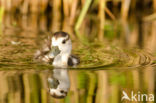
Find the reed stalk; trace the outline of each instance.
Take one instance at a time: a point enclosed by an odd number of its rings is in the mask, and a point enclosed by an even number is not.
[[[15,86],[14,89],[15,87],[14,93],[14,97],[16,97],[15,100],[16,103],[21,103],[22,101],[21,94],[22,96],[21,92],[22,88],[22,83],[21,83],[19,74],[15,76],[14,75],[13,79],[14,77],[13,82]],[[18,89],[16,91],[16,86]],[[14,82],[15,80],[15,84]],[[11,76],[11,78],[12,78],[12,77]]]
[[[139,83],[140,79],[139,71],[136,70],[132,72],[133,79],[134,81],[133,86],[135,90],[138,90],[140,86],[140,81]]]
[[[116,85],[112,85],[111,88],[111,92],[112,90],[111,95],[111,103],[118,103],[119,100],[120,102],[119,95],[119,88],[117,84]]]
[[[3,20],[5,22],[3,23],[5,27],[11,27],[11,18],[12,16],[8,13],[4,14]]]
[[[31,98],[30,93],[30,85],[29,80],[28,76],[29,78],[28,74],[24,74],[23,77],[24,91],[24,103],[31,103],[30,98]]]
[[[108,85],[108,77],[106,71],[99,71],[98,73],[97,71],[98,79],[98,85],[97,89],[98,87],[96,95],[95,103],[108,103],[108,88],[109,90]]]
[[[136,5],[137,1],[138,0],[131,0],[131,9],[134,10],[135,10]]]
[[[69,16],[69,13],[70,6],[69,2],[70,4],[69,0],[63,0],[63,6],[64,16],[67,17]]]
[[[28,8],[29,4],[28,0],[24,0],[22,5],[20,9],[21,13],[26,14],[28,13]]]
[[[39,1],[37,0],[29,0],[30,8],[30,12],[35,13],[39,12]]]
[[[77,71],[69,71],[70,79],[70,84],[71,82],[70,87],[70,92],[71,90],[70,95],[70,103],[79,103],[79,97],[77,89],[78,87],[77,73]]]
[[[47,103],[48,102],[47,97],[48,97],[47,92],[47,87],[48,89],[47,82],[47,76],[45,74],[41,73],[39,75],[41,83],[41,103]]]
[[[22,5],[21,4],[21,0],[11,0],[11,12],[14,13],[15,13],[18,8],[18,6]],[[6,0],[6,1],[7,1],[8,0]]]
[[[41,15],[39,19],[39,30],[43,31],[47,31],[47,19],[46,15]]]
[[[130,6],[131,0],[122,0],[121,12],[122,20],[127,20],[128,15]]]
[[[117,15],[117,17],[119,13],[118,6],[120,2],[117,0],[113,0],[112,2],[113,4],[112,9],[113,15]],[[107,11],[106,10],[106,12],[107,12]]]
[[[82,43],[85,45],[89,45],[87,44],[89,43],[87,37],[85,35],[81,35],[80,31],[79,30],[75,30],[75,33],[78,38],[81,42]]]
[[[154,11],[156,14],[156,0],[153,0],[153,5]]]
[[[11,12],[11,5],[12,7],[11,2],[11,0],[4,0],[4,6],[5,10],[9,12],[10,10]]]
[[[93,0],[86,0],[84,5],[81,11],[77,21],[75,25],[75,30],[78,30],[80,27],[87,12],[92,1]]]
[[[85,5],[86,0],[80,0],[83,8],[84,4]]]
[[[38,75],[34,74],[30,74],[30,78],[29,79],[31,92],[30,95],[31,95],[30,100],[31,98],[31,103],[39,103],[39,102],[40,98],[39,100],[40,96],[40,95],[39,91],[40,93],[39,89],[40,91],[39,87],[40,88]]]
[[[14,92],[8,92],[8,99],[7,97],[8,103],[15,103],[14,98],[15,100],[13,93]]]
[[[99,0],[99,15],[100,25],[100,29],[104,30],[104,26],[105,18],[105,14],[104,10],[105,12],[106,1],[104,0]]]
[[[4,13],[4,6],[3,6],[5,1],[3,0],[1,0],[0,3],[1,3],[0,6],[0,25],[1,25]]]
[[[134,45],[137,45],[138,35],[138,31],[137,30],[138,28],[136,24],[134,24],[133,27],[137,29],[132,29],[131,33],[129,37],[129,43],[130,47]],[[131,61],[132,63],[134,62],[132,61]],[[132,58],[131,60],[133,60]]]
[[[153,93],[154,95],[155,91],[155,82],[154,84],[155,80],[155,73],[153,67],[145,67],[147,68],[143,71],[144,73],[144,79],[145,85],[147,89],[147,93],[149,94]]]
[[[72,3],[70,15],[70,25],[73,25],[75,20],[76,15],[76,11],[78,3],[78,0],[72,0]]]
[[[110,16],[112,20],[116,20],[116,19],[112,12],[106,7],[105,8],[106,13]]]
[[[106,4],[106,0],[99,0],[99,23],[100,21],[99,26],[99,30],[98,39],[101,41],[103,41],[104,31],[105,15],[105,10]]]
[[[53,6],[51,14],[52,12],[52,31],[55,32],[60,30],[61,28],[61,0],[53,0],[52,4]]]
[[[24,15],[21,17],[21,27],[23,30],[27,30],[28,28],[28,23],[27,19],[28,21],[28,16]]]
[[[87,103],[93,103],[93,99],[94,93],[96,86],[96,75],[93,73],[90,72],[88,73],[89,77],[89,83],[88,92],[87,99]]]
[[[4,13],[4,8],[2,7],[0,7],[0,25],[1,25]]]
[[[74,40],[76,39],[76,35],[75,37],[74,32],[72,28],[74,28],[70,25],[69,20],[70,22],[69,18],[65,18],[63,21],[62,26],[62,31],[68,32],[71,38]]]
[[[29,20],[28,18],[29,22],[28,20],[28,27],[29,25],[28,30],[33,31],[35,31],[35,33],[38,29],[38,15],[34,14],[31,14]]]
[[[0,103],[5,103],[6,101],[6,93],[7,95],[9,91],[7,79],[8,79],[6,75],[5,75],[3,71],[0,71]]]
[[[155,45],[156,43],[156,28],[155,30],[156,26],[156,22],[155,20],[152,24],[152,34],[151,39],[152,37],[151,44],[151,48],[150,48],[152,51],[153,53],[156,49]],[[153,49],[152,50],[152,48],[153,48]]]
[[[38,10],[42,13],[44,13],[45,12],[48,5],[48,0],[40,0],[39,4],[40,10]]]

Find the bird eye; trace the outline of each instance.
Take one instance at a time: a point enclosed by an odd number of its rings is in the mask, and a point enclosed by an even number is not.
[[[64,44],[67,42],[64,40],[61,42]]]
[[[64,93],[64,91],[62,90],[59,92]]]

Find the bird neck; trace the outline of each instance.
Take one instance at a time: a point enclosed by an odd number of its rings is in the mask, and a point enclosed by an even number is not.
[[[70,53],[62,53],[64,52],[60,53],[61,58],[63,62],[67,62],[70,55]]]
[[[53,65],[57,67],[63,67],[63,68],[68,66],[68,59],[70,55],[70,53],[64,53],[62,52],[54,58]]]

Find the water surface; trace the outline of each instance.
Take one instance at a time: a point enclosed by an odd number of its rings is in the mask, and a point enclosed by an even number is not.
[[[49,87],[48,78],[54,75],[54,70],[57,69],[50,65],[39,63],[33,60],[34,53],[42,44],[44,40],[48,35],[50,27],[44,28],[43,24],[48,22],[43,20],[39,19],[40,22],[35,21],[37,17],[33,14],[28,20],[28,16],[22,17],[25,20],[18,21],[10,16],[5,15],[6,17],[3,24],[0,36],[0,99],[0,103],[120,103],[123,91],[125,91],[129,96],[133,90],[135,93],[150,94],[156,94],[155,90],[156,86],[155,73],[156,73],[155,60],[155,49],[155,43],[152,37],[144,36],[143,40],[139,41],[140,38],[137,27],[134,27],[138,24],[133,25],[128,23],[123,25],[123,30],[117,29],[116,33],[113,32],[114,28],[109,25],[115,25],[112,23],[108,23],[106,26],[105,40],[102,42],[95,36],[96,32],[94,31],[91,32],[90,36],[88,36],[87,30],[80,31],[80,35],[85,34],[85,36],[89,38],[88,40],[77,39],[76,34],[72,29],[67,28],[62,30],[69,32],[71,36],[73,44],[73,53],[80,57],[81,63],[77,67],[73,67],[65,68],[67,69],[70,82],[70,88],[66,97],[62,99],[56,99],[49,95]],[[145,26],[149,25],[152,27],[156,26],[148,23],[147,22]],[[145,31],[149,31],[150,27],[146,27]],[[150,35],[155,35],[153,30]],[[9,19],[11,23],[5,22]],[[129,25],[133,26],[132,31]],[[135,37],[134,34],[138,36],[139,37]],[[127,32],[127,27],[129,29]],[[126,100],[122,102],[127,102]],[[118,36],[116,35],[121,34]]]

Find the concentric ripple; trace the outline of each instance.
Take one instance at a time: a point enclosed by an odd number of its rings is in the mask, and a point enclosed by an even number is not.
[[[111,66],[124,67],[132,67],[132,68],[144,66],[148,66],[155,65],[154,58],[150,53],[144,50],[141,50],[136,48],[130,49],[126,49],[126,50],[122,48],[114,46],[104,46],[100,44],[98,45],[94,45],[86,47],[81,47],[81,49],[75,51],[76,54],[80,55],[81,63],[78,67],[79,68],[97,68],[101,67],[100,68],[104,67],[102,68],[107,68]]]
[[[119,70],[122,66],[127,68],[132,67],[132,68],[144,66],[155,66],[156,62],[154,56],[148,52],[147,51],[149,50],[142,50],[137,48],[129,49],[125,49],[119,46],[111,44],[107,45],[103,43],[90,43],[89,45],[85,45],[77,42],[76,44],[74,41],[73,46],[73,54],[76,54],[79,58],[80,56],[80,60],[81,64],[76,67],[68,67],[71,69],[91,69],[89,70],[96,69],[110,69],[113,67],[120,67]],[[37,41],[36,37],[30,37],[26,35],[15,36],[15,34],[13,35],[9,34],[11,35],[5,35],[1,41],[0,42],[1,53],[0,54],[0,66],[1,70],[4,69],[8,70],[11,69],[49,69],[54,68],[50,65],[47,65],[34,62],[33,59],[34,54],[37,49],[39,45]]]

